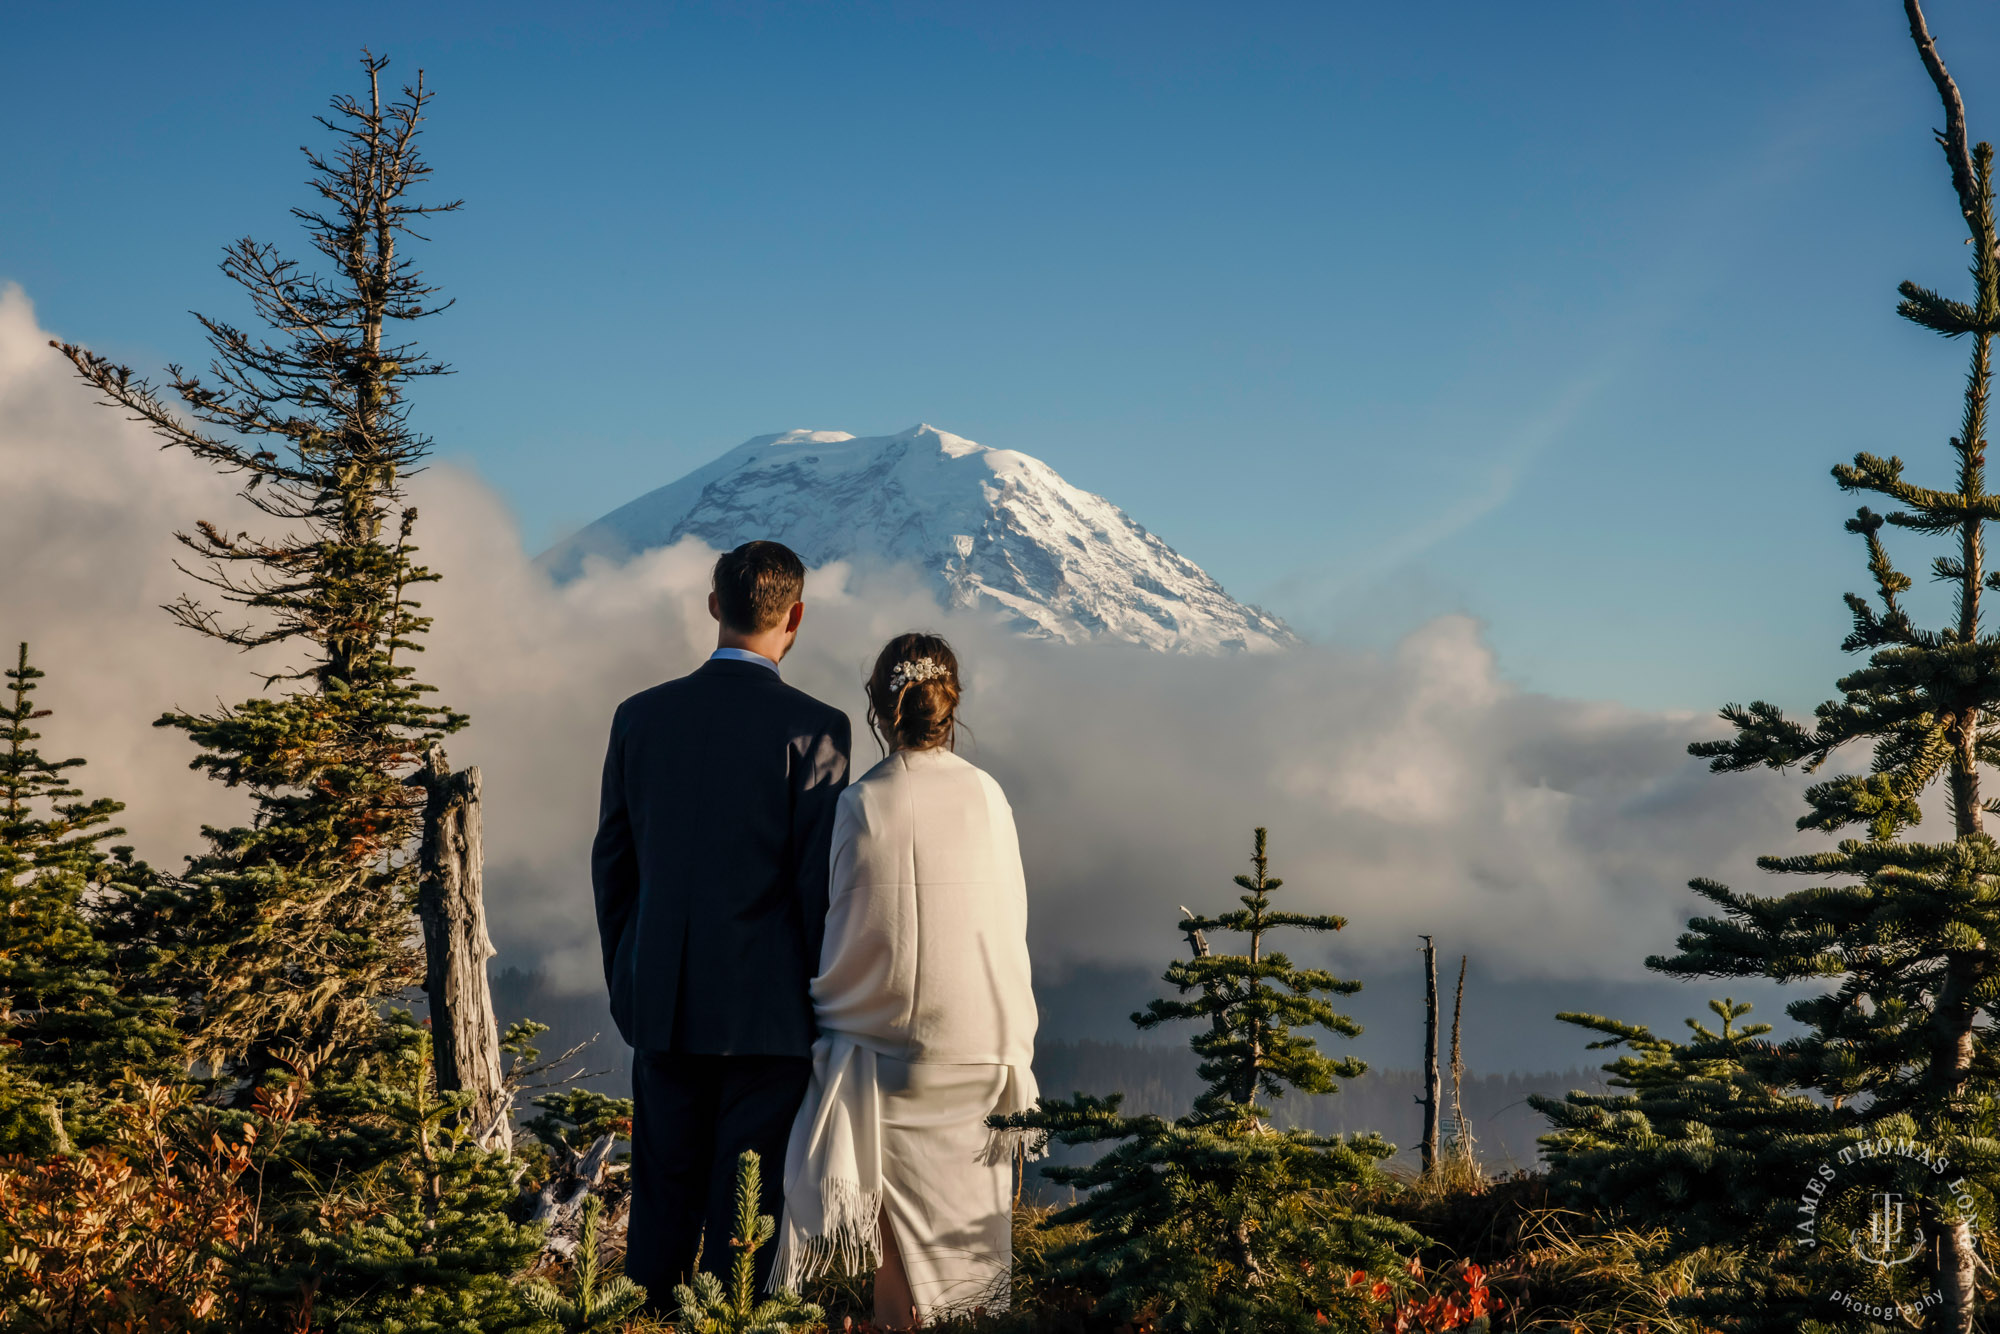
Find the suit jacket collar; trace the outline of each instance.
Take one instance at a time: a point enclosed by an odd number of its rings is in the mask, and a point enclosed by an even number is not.
[[[695,675],[707,677],[735,678],[766,681],[776,683],[781,681],[780,676],[762,665],[733,659],[709,659],[696,669]]]

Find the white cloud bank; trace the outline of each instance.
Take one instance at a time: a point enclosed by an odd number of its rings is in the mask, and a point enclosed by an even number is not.
[[[1293,907],[1346,914],[1342,954],[1405,958],[1418,931],[1468,943],[1489,974],[1522,978],[1635,978],[1646,953],[1666,950],[1695,901],[1683,884],[1696,874],[1753,883],[1752,855],[1795,847],[1796,784],[1770,776],[1711,777],[1684,750],[1716,721],[1524,693],[1504,680],[1474,621],[1451,616],[1422,627],[1386,656],[1316,647],[1281,655],[1205,659],[1025,642],[970,614],[942,611],[912,573],[813,571],[806,628],[786,677],[862,720],[859,684],[880,642],[905,628],[937,628],[953,639],[966,666],[970,756],[999,777],[1016,807],[1033,896],[1032,932],[1040,965],[1154,963],[1179,949],[1175,905],[1222,906],[1248,853],[1250,827],[1265,824]],[[91,401],[38,327],[26,297],[10,288],[0,300],[0,644],[29,639],[48,680],[47,751],[88,756],[87,787],[129,802],[126,822],[142,855],[169,866],[194,846],[200,821],[234,818],[241,801],[186,769],[186,739],[148,725],[165,708],[249,697],[257,679],[240,655],[171,625],[158,606],[189,585],[172,567],[172,531],[203,517],[253,527],[228,487]],[[474,725],[449,745],[454,763],[484,768],[491,919],[506,962],[540,963],[577,990],[599,986],[587,874],[601,750],[611,710],[622,696],[695,667],[714,641],[703,603],[711,553],[692,542],[554,588],[532,565],[505,504],[468,472],[441,466],[417,480],[422,558],[446,577],[423,595],[437,623],[420,669]],[[862,768],[876,753],[857,736]]]

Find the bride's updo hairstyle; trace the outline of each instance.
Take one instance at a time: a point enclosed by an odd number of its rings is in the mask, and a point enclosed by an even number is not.
[[[913,632],[894,637],[880,652],[865,688],[869,703],[868,722],[887,750],[923,750],[955,746],[958,727],[956,712],[961,693],[957,660],[947,641],[935,635]]]

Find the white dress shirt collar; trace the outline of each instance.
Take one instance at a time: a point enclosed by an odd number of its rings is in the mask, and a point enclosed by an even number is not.
[[[711,653],[710,661],[721,660],[747,662],[769,669],[774,675],[781,674],[778,663],[762,655],[748,650],[732,647],[719,647]]]

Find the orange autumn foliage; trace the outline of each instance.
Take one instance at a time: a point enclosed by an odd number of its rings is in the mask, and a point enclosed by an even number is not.
[[[1486,1285],[1486,1272],[1480,1265],[1468,1262],[1456,1267],[1455,1275],[1440,1271],[1434,1291],[1414,1286],[1398,1293],[1388,1281],[1372,1280],[1366,1272],[1356,1271],[1348,1279],[1349,1288],[1365,1288],[1371,1300],[1394,1302],[1391,1311],[1385,1314],[1380,1329],[1398,1334],[1430,1334],[1467,1328],[1480,1318],[1497,1314],[1503,1299]],[[1413,1257],[1405,1269],[1411,1280],[1421,1280],[1424,1272],[1420,1261]]]
[[[0,1309],[12,1310],[11,1328],[42,1334],[169,1334],[202,1329],[221,1313],[228,1259],[254,1218],[255,1205],[242,1180],[251,1167],[255,1127],[245,1125],[235,1143],[211,1129],[203,1139],[179,1134],[167,1124],[177,1098],[162,1085],[137,1085],[133,1100],[115,1109],[122,1129],[113,1144],[43,1161],[19,1156],[0,1158]]]

